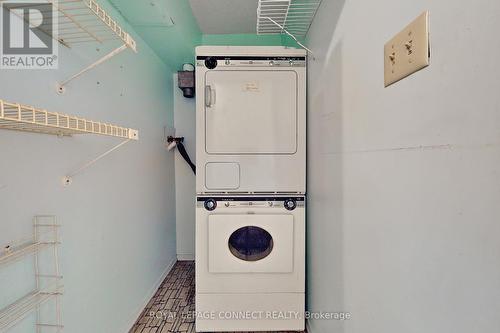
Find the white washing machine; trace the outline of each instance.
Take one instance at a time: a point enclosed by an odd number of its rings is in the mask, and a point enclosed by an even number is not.
[[[279,47],[255,47],[201,46],[196,48],[197,132],[197,164],[196,187],[198,193],[306,193],[306,54],[305,50]]]
[[[240,196],[234,195],[221,197],[198,196],[196,212],[196,309],[197,313],[196,332],[235,331],[304,331],[305,285],[305,196]]]

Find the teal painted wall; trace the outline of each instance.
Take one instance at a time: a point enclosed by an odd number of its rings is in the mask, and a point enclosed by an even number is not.
[[[201,44],[201,32],[195,19],[192,13],[188,0],[168,0],[166,4],[173,20],[175,25],[161,34],[152,29],[145,34],[141,33],[143,30],[137,30],[141,35],[145,36],[145,40],[174,72],[179,70],[182,64],[186,62],[191,62],[194,57],[194,47]]]
[[[163,126],[173,124],[173,95],[172,72],[168,67],[138,35],[131,31],[138,43],[139,54],[127,50],[70,83],[65,95],[58,95],[55,90],[56,82],[70,76],[117,46],[109,44],[101,46],[88,44],[70,49],[60,46],[60,68],[56,70],[0,70],[0,98],[9,101],[20,102],[51,110],[140,129],[140,141],[126,144],[76,177],[70,187],[64,188],[61,184],[61,177],[119,143],[120,139],[85,135],[68,138],[4,130],[0,131],[0,246],[30,236],[32,232],[32,217],[37,214],[55,214],[62,225],[60,261],[64,278],[63,313],[64,331],[74,333],[123,333],[128,331],[166,269],[175,258],[175,182],[173,153],[165,150],[163,143]],[[32,286],[32,263],[29,259],[6,268],[12,272],[24,269],[23,275],[11,275],[3,269],[0,278],[0,308],[8,302],[5,292],[13,299],[12,290],[21,293]],[[30,332],[20,327],[17,332]],[[117,18],[117,13],[112,9],[110,13]]]
[[[296,43],[289,37],[285,35],[228,34],[202,34],[199,28],[188,1],[180,0],[154,1],[138,5],[137,2],[132,2],[128,0],[109,0],[114,8],[121,13],[143,39],[173,71],[179,70],[184,62],[194,62],[194,48],[199,45],[239,45],[286,46],[297,47]],[[136,22],[144,22],[145,17],[149,18],[152,23],[160,22],[162,16],[172,19],[162,22],[169,26],[149,26],[145,24],[139,24]]]
[[[285,35],[268,35],[246,34],[206,34],[202,36],[202,41],[203,45],[227,45],[260,46],[286,46],[297,47],[297,43],[289,37]]]
[[[265,36],[253,34],[206,34],[202,36],[203,45],[265,45],[274,46],[282,44],[282,40],[281,36],[277,35],[267,35]]]
[[[133,28],[170,68],[174,71],[179,70],[181,65],[186,62],[192,62],[194,57],[194,48],[202,43],[202,35],[188,1],[186,0],[173,0],[145,2],[139,5],[135,1],[125,0],[110,0],[114,7],[119,10],[124,17],[131,23]],[[133,24],[136,22],[142,23],[152,19],[156,20],[159,12],[172,20],[174,25],[164,27],[158,26],[148,26],[148,24]]]
[[[231,35],[202,35],[192,14],[188,2],[184,0],[161,2],[174,21],[174,26],[158,28],[132,26],[120,13],[126,13],[128,0],[113,0],[113,4],[100,0],[100,4],[137,40],[139,54],[127,50],[69,84],[63,96],[55,92],[56,83],[75,73],[119,45],[115,44],[75,46],[71,49],[60,46],[58,70],[42,71],[0,71],[0,98],[86,118],[115,123],[140,129],[140,140],[123,146],[75,178],[72,186],[64,189],[60,182],[63,176],[118,143],[118,139],[93,136],[79,136],[64,138],[31,133],[0,131],[0,246],[31,235],[31,218],[37,214],[55,214],[62,225],[61,268],[64,276],[63,319],[66,331],[73,333],[122,333],[127,331],[147,301],[164,272],[175,258],[175,193],[174,153],[165,151],[163,144],[163,126],[173,126],[173,73],[185,62],[194,61],[194,47],[202,44],[225,45],[283,45],[289,42],[281,36]],[[0,272],[0,284],[10,289],[0,288],[0,308],[33,286],[30,259],[9,267],[10,272]],[[144,16],[151,8],[147,7],[138,16]],[[18,332],[26,332],[25,326],[18,326]],[[15,274],[23,271],[21,278]]]

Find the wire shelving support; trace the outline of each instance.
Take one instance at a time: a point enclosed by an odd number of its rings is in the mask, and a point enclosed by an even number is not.
[[[57,92],[64,93],[65,87],[68,83],[127,49],[130,49],[137,53],[137,45],[135,40],[94,0],[40,0],[40,2],[47,2],[53,6],[54,19],[40,25],[30,24],[37,29],[50,36],[62,44],[68,47],[79,44],[93,42],[102,43],[113,40],[121,41],[122,45],[83,69],[74,75],[58,83]],[[18,6],[11,9],[21,8],[27,4],[20,2]],[[53,23],[57,21],[57,29],[52,29]],[[19,16],[14,10],[14,14]],[[0,0],[1,3],[6,0]]]
[[[311,50],[309,49],[299,41],[297,36],[305,36],[308,31],[322,0],[259,0],[257,11],[257,32],[259,35],[272,34],[286,34],[292,38],[297,44],[312,54]]]
[[[5,332],[20,322],[31,313],[36,312],[35,332],[39,333],[43,330],[50,329],[55,332],[62,332],[63,328],[61,310],[61,302],[60,298],[63,292],[62,277],[59,266],[59,257],[58,248],[60,244],[59,233],[59,225],[55,216],[41,215],[33,217],[33,233],[32,238],[18,242],[15,246],[9,245],[5,246],[0,255],[0,268],[31,255],[34,257],[34,269],[35,287],[32,291],[0,310],[0,332]],[[52,300],[54,301],[54,319],[50,321],[46,321],[40,307]],[[47,251],[51,251],[52,257],[52,269],[45,267],[49,264],[40,256]]]
[[[128,143],[132,139],[127,139],[109,149],[92,160],[86,163],[75,171],[65,176],[62,181],[63,185],[68,186],[72,184],[73,178],[75,176],[81,173],[100,160],[111,153],[115,150],[124,145]]]
[[[94,0],[45,0],[53,4],[58,13],[59,25],[58,34],[56,39],[62,43],[68,45],[91,42],[97,42],[102,43],[108,40],[118,39],[124,44],[122,45],[70,77],[64,80],[58,84],[58,93],[64,93],[65,87],[68,83],[127,49],[130,49],[137,53],[137,46],[135,40]]]
[[[115,137],[125,139],[123,141],[75,171],[63,178],[63,185],[70,185],[72,182],[72,177],[86,169],[95,163],[99,160],[130,141],[139,139],[139,134],[138,130],[100,122],[88,120],[74,116],[52,112],[21,104],[7,102],[0,99],[0,129],[6,129],[64,136],[71,136],[77,134],[91,134]]]

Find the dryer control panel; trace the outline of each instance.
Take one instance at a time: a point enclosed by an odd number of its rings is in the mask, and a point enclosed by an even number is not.
[[[202,66],[210,69],[214,69],[220,67],[279,67],[277,68],[286,67],[306,67],[306,57],[280,57],[258,56],[251,57],[247,56],[197,56],[196,61],[196,66]]]

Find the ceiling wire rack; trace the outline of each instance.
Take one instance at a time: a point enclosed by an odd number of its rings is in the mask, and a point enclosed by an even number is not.
[[[0,129],[5,129],[63,136],[71,136],[77,134],[91,134],[115,137],[125,139],[123,141],[71,173],[63,177],[63,185],[70,185],[72,182],[72,178],[115,150],[132,140],[139,140],[139,134],[138,130],[96,121],[89,120],[77,117],[35,108],[36,107],[15,103],[11,103],[0,99]]]
[[[302,37],[306,35],[310,27],[322,0],[259,0],[257,11],[257,34],[261,35],[272,34],[287,34],[293,39],[303,48],[312,53],[308,48],[299,41],[297,37]]]
[[[62,322],[60,297],[63,292],[62,277],[59,267],[59,257],[58,248],[60,243],[58,230],[60,226],[57,221],[55,216],[44,215],[34,216],[33,223],[33,235],[29,242],[21,242],[21,245],[12,247],[9,245],[4,247],[3,252],[0,256],[0,268],[15,261],[25,258],[29,255],[33,255],[34,261],[34,266],[35,288],[25,295],[0,310],[0,332],[5,332],[23,320],[26,316],[35,311],[36,315],[35,332],[41,332],[41,329],[52,329],[57,332],[61,332],[63,328]],[[43,322],[41,306],[54,299],[54,305],[55,309],[54,313],[55,317],[52,321]],[[41,251],[48,247],[47,251],[52,250],[52,268],[47,268],[47,263],[40,258]]]
[[[93,42],[102,43],[113,40],[118,40],[123,44],[72,76],[62,81],[58,85],[58,93],[64,93],[64,87],[71,81],[127,49],[130,49],[137,53],[137,45],[135,40],[94,0],[41,0],[40,7],[40,12],[48,10],[41,5],[52,4],[53,19],[44,20],[40,25],[36,25],[32,22],[28,22],[31,26],[50,36],[62,44],[68,47],[79,44]],[[21,3],[17,4],[11,4],[11,9],[21,9],[27,6],[33,7],[33,3]],[[7,0],[0,0],[1,3]],[[13,13],[19,16],[14,10]]]

